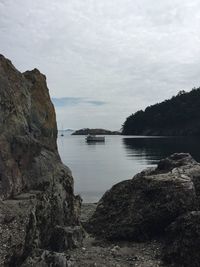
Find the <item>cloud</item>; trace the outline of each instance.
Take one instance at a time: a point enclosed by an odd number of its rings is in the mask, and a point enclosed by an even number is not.
[[[97,100],[90,100],[86,98],[80,97],[64,97],[62,98],[52,98],[52,101],[56,108],[57,107],[69,107],[78,105],[83,104],[89,104],[95,106],[101,106],[106,104],[106,102]]]
[[[72,106],[77,105],[83,101],[83,99],[78,97],[65,97],[63,98],[52,98],[52,101],[55,106],[55,107],[59,107]]]
[[[50,0],[25,0],[0,0],[0,52],[11,59],[16,66],[22,71],[36,67],[46,74],[50,93],[53,98],[63,98],[70,96],[65,104],[69,107],[57,110],[57,120],[62,121],[64,128],[77,128],[81,125],[116,129],[120,128],[126,117],[137,110],[165,99],[177,94],[179,90],[189,90],[200,85],[200,34],[199,30],[200,20],[200,0],[194,0],[122,0]]]
[[[107,103],[103,101],[91,100],[87,100],[86,103],[97,106],[101,106],[106,104]]]

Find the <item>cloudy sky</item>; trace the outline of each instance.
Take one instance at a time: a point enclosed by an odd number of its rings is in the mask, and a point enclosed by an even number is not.
[[[0,52],[10,59],[20,71],[37,68],[46,75],[50,93],[56,107],[58,127],[78,129],[84,127],[99,127],[111,129],[119,129],[127,116],[134,112],[147,106],[171,97],[181,90],[189,90],[200,85],[200,0],[83,0],[0,0]]]

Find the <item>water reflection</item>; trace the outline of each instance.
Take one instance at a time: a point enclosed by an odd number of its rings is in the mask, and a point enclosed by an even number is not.
[[[163,138],[155,137],[157,138],[143,137],[107,136],[105,142],[91,143],[85,142],[85,138],[82,136],[72,136],[66,135],[63,137],[58,136],[58,144],[59,152],[64,163],[69,166],[73,173],[75,185],[75,192],[81,194],[84,202],[94,202],[98,201],[105,191],[115,184],[123,180],[132,178],[137,173],[148,167],[156,164],[162,158],[164,158],[175,152],[189,152],[198,161],[200,161],[200,138]]]
[[[131,158],[136,157],[141,157],[146,160],[148,165],[156,164],[159,160],[168,156],[173,153],[178,152],[185,152],[189,153],[198,161],[200,161],[200,138],[198,137],[188,138],[190,137],[170,137],[166,138],[160,137],[155,138],[147,137],[133,137],[129,138],[122,138],[122,142],[126,151],[126,156]]]
[[[85,141],[86,145],[91,146],[102,146],[103,145],[104,147],[105,143],[106,142],[89,142]]]

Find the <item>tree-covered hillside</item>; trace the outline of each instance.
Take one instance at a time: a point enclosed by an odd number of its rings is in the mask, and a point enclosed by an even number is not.
[[[186,135],[200,135],[200,88],[194,89],[188,93],[180,91],[177,96],[165,101],[148,107],[144,111],[140,110],[128,117],[122,127],[122,134],[127,135]]]
[[[118,131],[112,131],[104,129],[99,128],[91,129],[87,128],[83,128],[83,129],[78,130],[72,133],[72,135],[89,135],[87,134],[94,135],[119,135],[122,134]]]

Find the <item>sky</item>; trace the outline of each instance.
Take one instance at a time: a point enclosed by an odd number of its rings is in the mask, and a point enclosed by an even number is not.
[[[89,127],[116,130],[120,129],[126,117],[140,109],[176,95],[181,90],[189,90],[200,85],[200,0],[90,0],[0,0],[0,53],[9,58],[21,72],[36,68],[46,75],[49,91],[56,109],[58,128],[65,128],[77,129]]]

